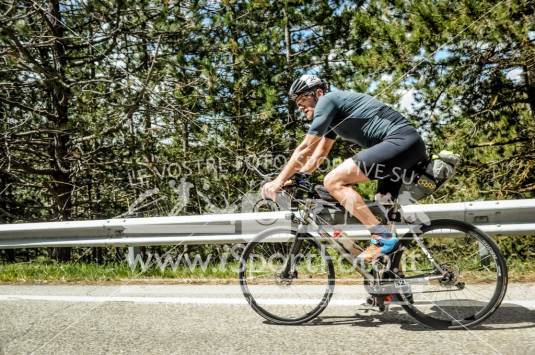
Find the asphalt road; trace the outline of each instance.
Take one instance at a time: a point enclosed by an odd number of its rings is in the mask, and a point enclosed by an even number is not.
[[[471,330],[440,331],[430,330],[413,321],[400,307],[394,307],[384,315],[355,304],[364,297],[361,286],[337,286],[333,302],[315,322],[299,326],[279,326],[266,323],[245,304],[238,286],[170,286],[158,285],[80,286],[8,285],[0,286],[0,354],[92,354],[111,353],[115,354],[234,353],[274,354],[289,353],[339,354],[343,353],[450,354],[535,354],[535,284],[512,284],[509,289],[505,302],[495,315],[478,328]]]

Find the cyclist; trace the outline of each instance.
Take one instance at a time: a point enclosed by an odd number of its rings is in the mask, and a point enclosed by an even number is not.
[[[312,120],[309,130],[301,144],[297,146],[287,163],[276,179],[263,185],[261,191],[263,198],[268,197],[274,200],[284,183],[297,172],[312,172],[319,167],[331,150],[337,136],[365,148],[327,174],[324,180],[324,185],[328,192],[335,198],[354,216],[364,224],[371,234],[371,243],[358,258],[367,262],[371,262],[380,255],[390,253],[396,249],[398,241],[397,235],[379,222],[366,205],[363,199],[351,186],[378,178],[378,193],[384,195],[388,192],[395,193],[407,175],[408,169],[427,157],[425,144],[413,125],[403,116],[385,104],[366,94],[349,91],[330,91],[328,83],[315,75],[304,75],[294,81],[288,94],[308,120]]]

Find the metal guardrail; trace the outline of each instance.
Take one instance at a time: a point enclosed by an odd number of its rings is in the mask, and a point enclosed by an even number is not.
[[[263,229],[279,225],[288,225],[288,211],[273,212],[220,214],[193,216],[182,216],[57,222],[12,224],[0,224],[0,249],[15,248],[87,246],[136,246],[186,244],[219,244],[247,242]],[[474,224],[487,233],[493,235],[528,235],[535,234],[535,199],[519,200],[481,201],[472,202],[403,206],[403,214],[425,214],[429,219],[447,218],[465,221]],[[359,239],[369,237],[368,231],[361,225],[346,225],[344,229],[351,237]],[[398,230],[403,234],[403,226]]]

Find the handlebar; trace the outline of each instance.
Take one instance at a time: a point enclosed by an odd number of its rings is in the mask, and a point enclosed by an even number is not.
[[[293,189],[302,192],[310,193],[314,193],[314,183],[311,182],[311,174],[307,173],[298,172],[291,179],[292,183],[282,187],[282,191],[289,192]]]
[[[290,195],[301,195],[300,193],[314,194],[314,185],[311,181],[311,174],[309,173],[297,172],[291,179],[292,183],[282,187],[283,192],[289,193]],[[270,181],[278,175],[278,173],[265,173],[259,170],[258,168],[251,164],[245,159],[241,159],[246,166],[250,169],[254,171],[266,182]],[[292,190],[296,190],[294,194]]]

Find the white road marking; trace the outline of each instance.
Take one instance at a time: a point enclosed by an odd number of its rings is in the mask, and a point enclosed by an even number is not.
[[[147,297],[125,296],[83,296],[61,295],[33,295],[15,294],[13,295],[0,295],[0,302],[13,301],[39,301],[85,303],[127,302],[127,303],[150,304],[187,304],[210,305],[247,305],[245,298],[181,297]],[[308,299],[283,299],[269,298],[258,302],[260,303],[274,305],[314,305],[318,303],[318,300]],[[329,304],[331,306],[361,306],[366,300],[363,299],[332,299]],[[535,300],[507,300],[502,303],[502,306],[519,306],[530,309],[535,310]]]
[[[96,296],[44,295],[0,295],[0,301],[20,301],[24,300],[31,301],[73,302],[86,302],[93,303],[116,302],[145,303],[186,304],[246,304],[245,299],[231,298],[204,298],[182,297],[146,297],[124,296]]]

